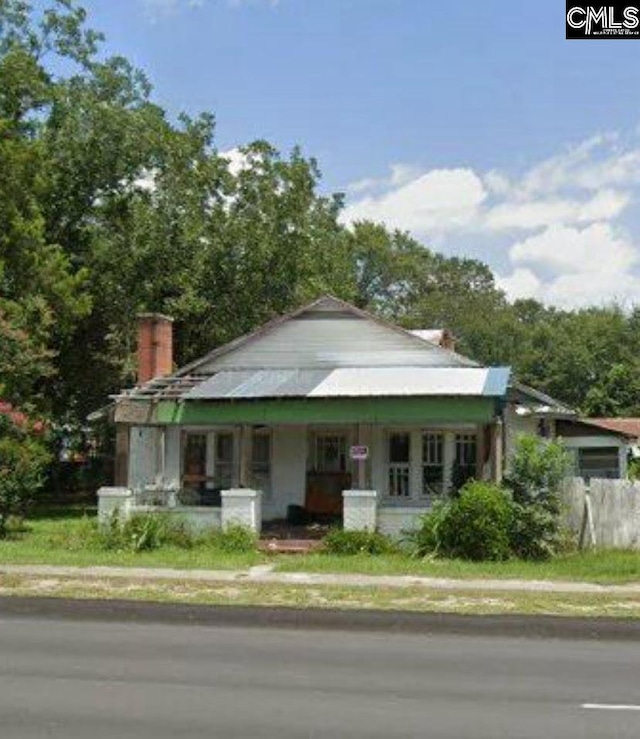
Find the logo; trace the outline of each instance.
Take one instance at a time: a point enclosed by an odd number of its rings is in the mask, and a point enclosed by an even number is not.
[[[606,4],[593,4],[577,3],[572,0],[566,0],[566,39],[640,39],[640,1],[632,3],[628,2],[610,2]]]

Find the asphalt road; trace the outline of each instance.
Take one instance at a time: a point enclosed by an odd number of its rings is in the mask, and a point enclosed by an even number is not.
[[[441,635],[396,634],[313,630],[103,622],[14,616],[0,619],[0,739],[59,737],[67,739],[210,737],[431,737],[472,738],[563,737],[640,737],[640,677],[640,643]],[[582,704],[607,704],[601,708],[585,708]]]

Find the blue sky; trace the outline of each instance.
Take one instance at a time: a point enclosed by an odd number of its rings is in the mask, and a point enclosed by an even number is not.
[[[156,99],[173,113],[209,110],[217,116],[217,147],[226,152],[257,138],[267,138],[286,152],[296,143],[320,161],[325,188],[347,192],[346,221],[366,216],[410,231],[423,242],[445,252],[480,257],[494,268],[501,285],[513,296],[533,296],[557,305],[576,306],[616,299],[630,303],[640,294],[640,221],[637,205],[640,189],[640,41],[565,41],[563,0],[512,3],[505,0],[461,0],[445,3],[421,0],[89,0],[91,24],[107,33],[107,51],[126,55],[147,72],[154,85]]]

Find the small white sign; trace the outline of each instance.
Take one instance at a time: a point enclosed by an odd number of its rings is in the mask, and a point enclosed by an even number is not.
[[[364,460],[368,459],[369,454],[369,450],[368,446],[364,445],[355,445],[350,447],[350,458],[353,460]]]

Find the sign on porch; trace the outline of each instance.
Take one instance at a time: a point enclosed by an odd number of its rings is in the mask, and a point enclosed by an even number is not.
[[[368,459],[369,453],[369,447],[365,445],[355,445],[350,447],[350,458],[353,460],[364,460]]]

